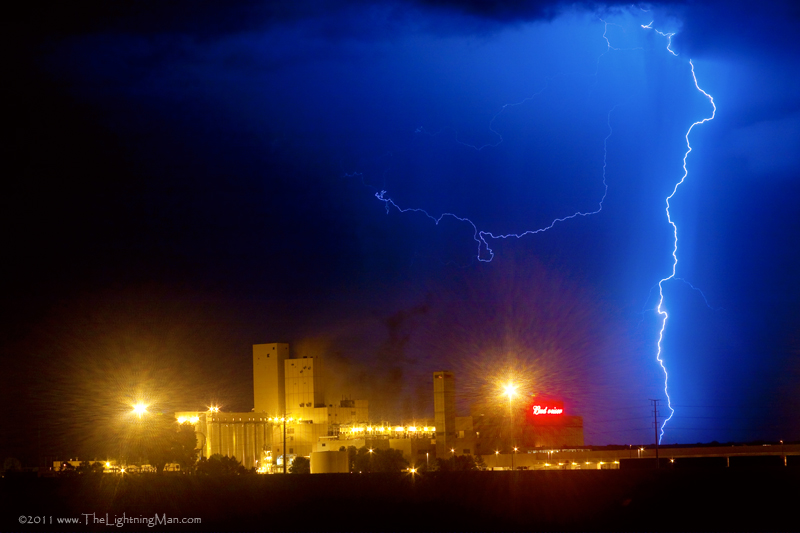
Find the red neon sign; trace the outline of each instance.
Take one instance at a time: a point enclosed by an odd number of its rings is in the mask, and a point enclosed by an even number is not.
[[[555,405],[533,405],[532,410],[532,414],[536,416],[543,415],[563,415],[563,407]]]

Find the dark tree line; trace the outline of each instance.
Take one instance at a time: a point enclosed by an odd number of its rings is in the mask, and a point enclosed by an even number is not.
[[[371,452],[366,446],[357,449],[354,445],[347,448],[349,468],[350,472],[362,473],[377,472],[399,472],[408,467],[408,462],[404,459],[400,450],[392,449],[375,449]],[[343,446],[340,451],[344,449]]]
[[[420,471],[437,472],[456,472],[478,470],[483,463],[482,458],[478,455],[478,461],[470,455],[460,455],[447,458],[437,458],[431,459],[425,463],[417,465]]]
[[[196,471],[197,475],[216,476],[241,475],[253,472],[245,467],[234,457],[223,456],[219,454],[215,454],[207,459],[204,457],[197,462]]]
[[[121,456],[129,463],[148,463],[159,473],[163,471],[165,466],[170,463],[176,463],[180,465],[182,471],[192,472],[196,466],[198,454],[197,439],[192,423],[176,424],[174,418],[165,415],[153,414],[137,422],[131,433],[126,440]]]

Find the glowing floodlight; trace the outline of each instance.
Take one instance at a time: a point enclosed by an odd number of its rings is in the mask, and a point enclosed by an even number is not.
[[[509,398],[513,398],[516,394],[516,393],[518,386],[512,383],[509,383],[503,387],[506,395],[508,395]]]

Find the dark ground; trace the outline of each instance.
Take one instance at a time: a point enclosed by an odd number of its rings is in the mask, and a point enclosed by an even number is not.
[[[350,531],[627,530],[800,531],[800,470],[792,468],[743,470],[731,469],[698,470],[473,472],[428,474],[424,476],[381,474],[285,475],[206,478],[176,475],[111,476],[103,475],[68,478],[8,478],[0,480],[1,531],[102,531],[115,527],[92,522],[91,512],[98,518],[144,517],[201,518],[202,523],[165,525],[127,524],[115,529],[125,531]],[[57,517],[79,517],[79,526],[56,525]],[[37,517],[49,524],[36,525]],[[22,515],[29,523],[19,523]]]

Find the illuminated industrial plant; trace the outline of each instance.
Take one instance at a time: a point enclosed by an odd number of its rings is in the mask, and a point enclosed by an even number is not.
[[[455,400],[455,375],[450,371],[433,372],[433,396],[434,418],[413,423],[370,422],[368,401],[344,399],[335,404],[326,401],[324,394],[325,382],[321,371],[323,360],[318,357],[291,358],[288,344],[262,344],[253,346],[254,409],[247,412],[224,412],[216,405],[201,411],[182,411],[175,414],[176,422],[193,424],[204,458],[216,454],[234,457],[247,467],[262,473],[283,472],[284,462],[291,463],[297,455],[311,458],[312,472],[338,472],[347,470],[346,452],[340,451],[351,446],[373,450],[398,449],[412,466],[424,458],[427,465],[431,458],[452,458],[462,455],[477,456],[490,453],[501,445],[492,429],[503,424],[506,417],[495,418],[491,415],[457,416]],[[496,464],[492,468],[511,468],[526,448],[547,446],[583,446],[583,426],[581,417],[563,415],[563,409],[535,415],[531,404],[518,439],[502,446],[504,452],[495,454]],[[520,397],[520,385],[515,380],[502,388],[503,401],[516,406]],[[508,467],[500,464],[504,457],[510,457]]]

